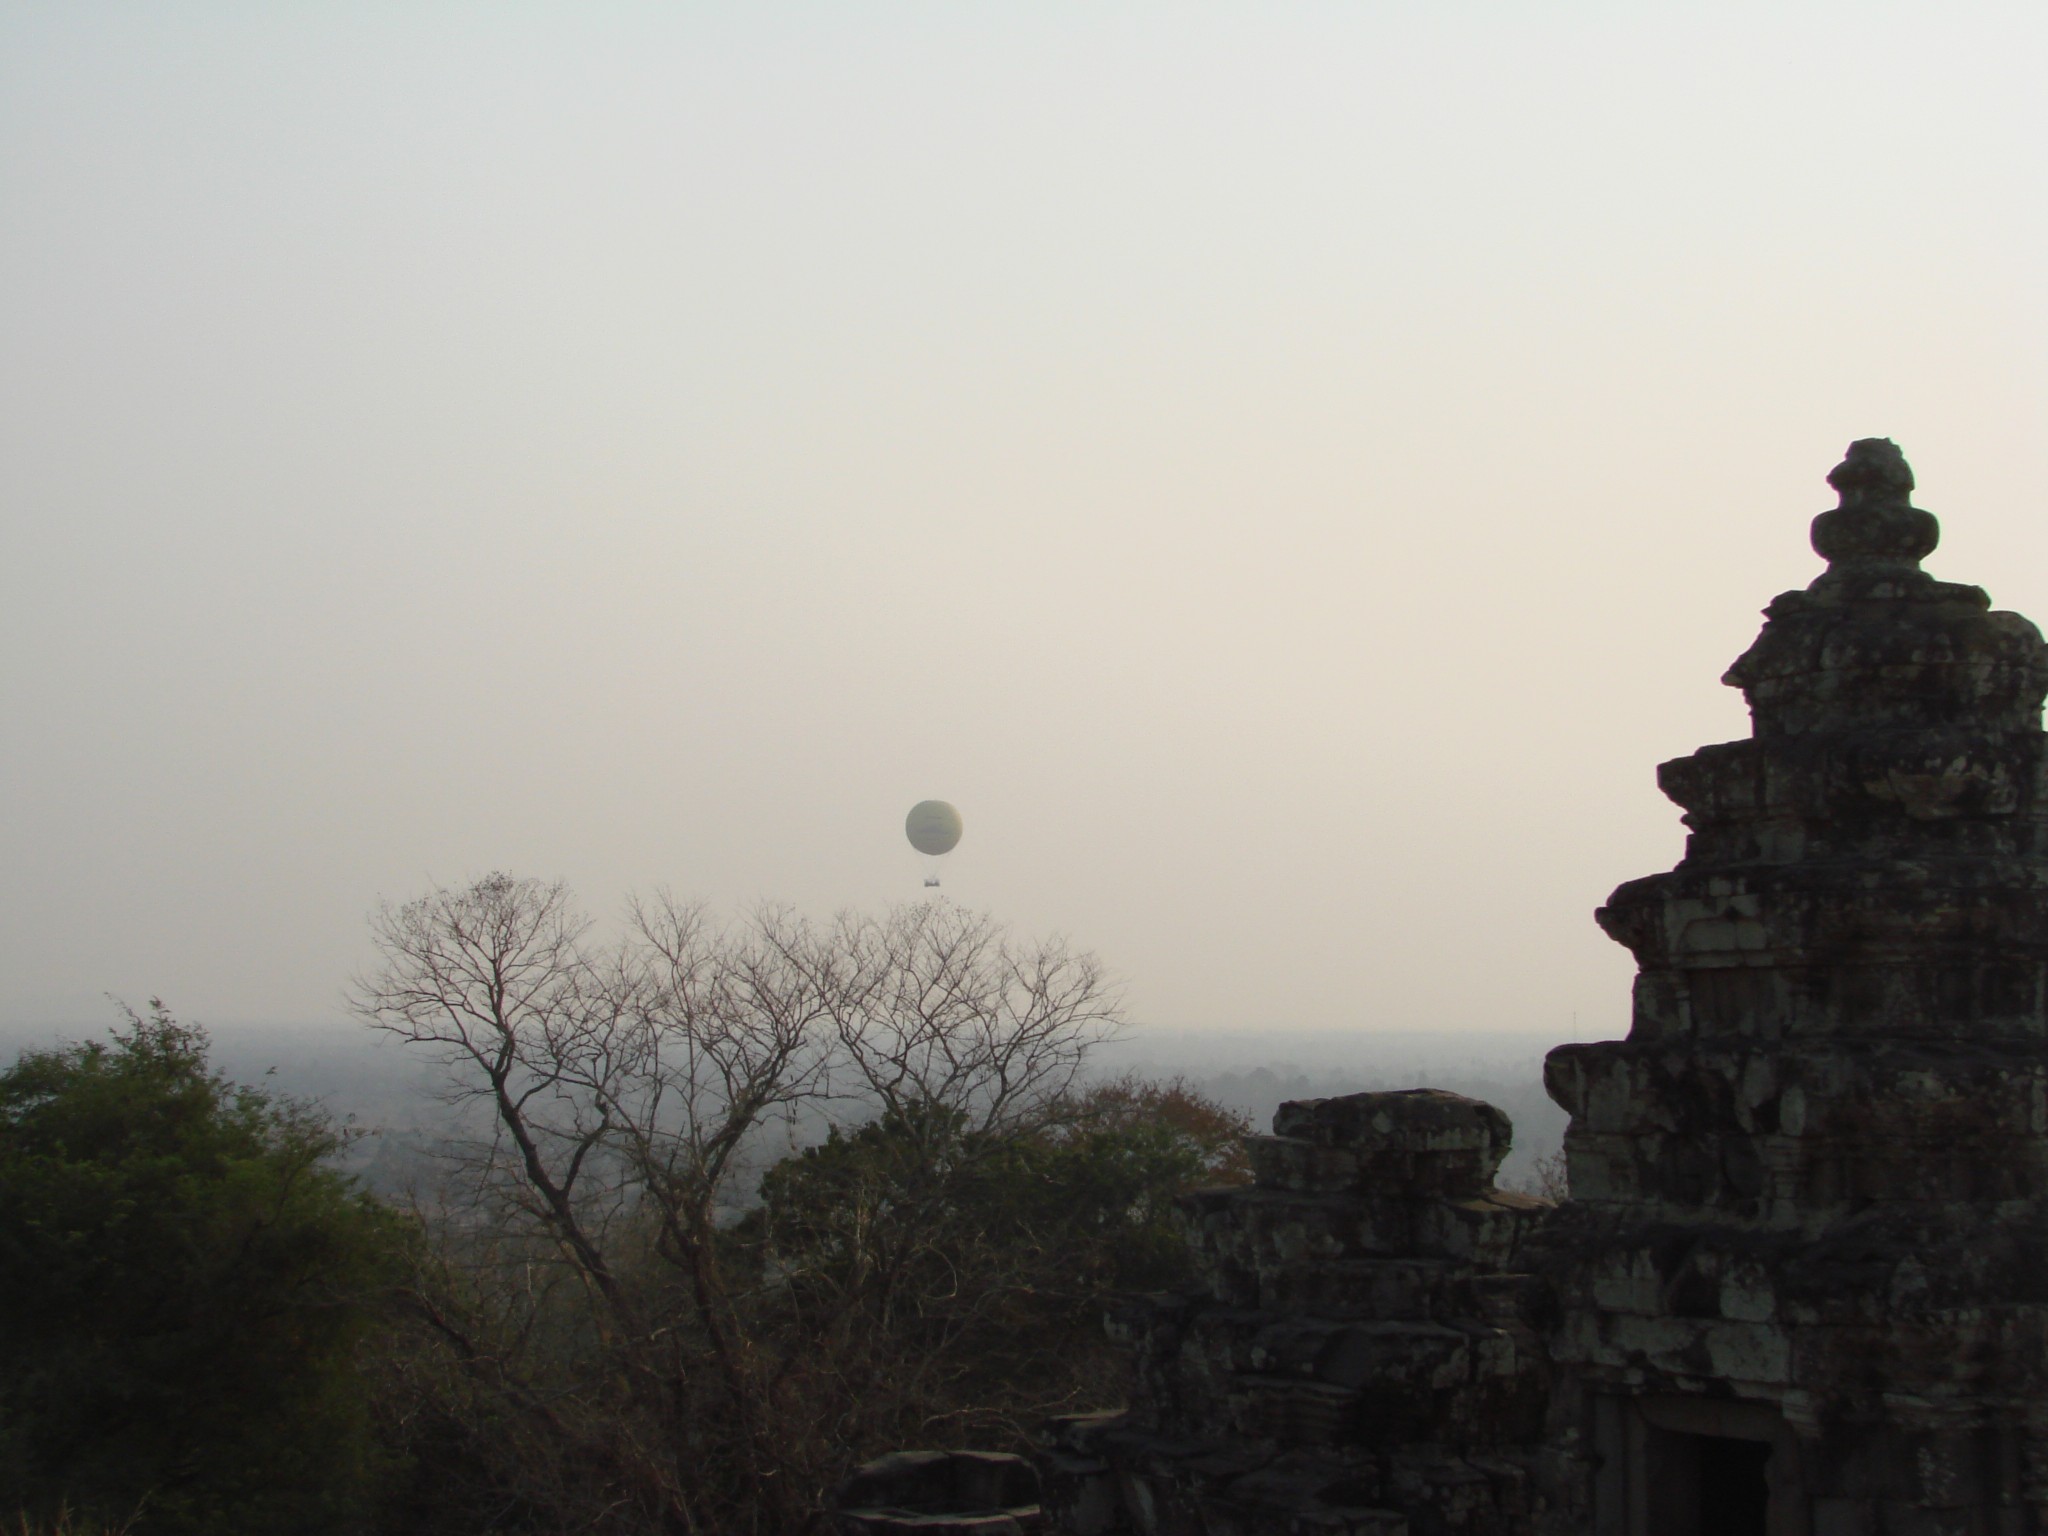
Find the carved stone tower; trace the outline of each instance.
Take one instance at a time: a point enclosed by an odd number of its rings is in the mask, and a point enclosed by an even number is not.
[[[1256,1186],[1188,1197],[1201,1287],[1126,1309],[1139,1380],[1129,1412],[1065,1421],[1048,1460],[1057,1528],[1091,1536],[2048,1536],[2048,740],[2041,728],[2048,650],[2035,626],[1919,569],[1939,535],[1892,443],[1864,440],[1829,477],[1842,501],[1812,524],[1826,573],[1771,603],[1762,635],[1726,676],[1749,700],[1754,735],[1663,764],[1659,778],[1692,832],[1675,870],[1620,886],[1597,918],[1640,962],[1629,1037],[1550,1053],[1549,1091],[1569,1112],[1570,1199],[1557,1208],[1491,1188],[1509,1128],[1497,1109],[1444,1094],[1375,1094],[1286,1105],[1253,1148]]]
[[[1536,1243],[1559,1310],[1548,1324],[1556,1500],[1540,1524],[1561,1536],[1871,1536],[2048,1532],[2048,743],[2040,724],[2048,651],[2033,624],[1919,568],[1939,538],[1935,517],[1910,505],[1913,476],[1892,442],[1865,439],[1828,478],[1842,500],[1811,527],[1826,573],[1771,603],[1761,636],[1724,679],[1747,696],[1754,734],[1662,765],[1659,784],[1686,812],[1688,851],[1674,871],[1623,884],[1596,916],[1640,963],[1628,1038],[1552,1051],[1546,1082],[1573,1119],[1566,1140],[1571,1194]]]

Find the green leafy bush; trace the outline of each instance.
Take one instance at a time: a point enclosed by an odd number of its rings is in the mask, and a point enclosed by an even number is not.
[[[307,1107],[232,1085],[208,1068],[205,1037],[155,1004],[110,1040],[24,1054],[0,1079],[0,1507],[37,1522],[132,1522],[136,1532],[301,1533],[351,1529],[370,1494],[375,1469],[366,1394],[353,1360],[401,1249],[400,1223],[324,1164],[339,1139],[325,1118]]]
[[[1126,1078],[1064,1095],[1027,1124],[978,1131],[957,1110],[912,1102],[777,1163],[763,1179],[760,1207],[739,1228],[760,1244],[765,1296],[781,1295],[794,1317],[831,1320],[835,1337],[862,1340],[871,1367],[843,1374],[859,1416],[887,1442],[907,1444],[944,1423],[957,1435],[1015,1438],[1051,1411],[1104,1405],[1121,1397],[1124,1361],[1102,1336],[1102,1304],[1111,1293],[1172,1288],[1189,1280],[1190,1257],[1173,1208],[1174,1197],[1196,1187],[1244,1181],[1243,1119],[1177,1083],[1151,1083]]]

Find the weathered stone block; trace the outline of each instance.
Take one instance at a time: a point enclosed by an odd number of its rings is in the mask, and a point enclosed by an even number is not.
[[[1311,1193],[1371,1192],[1417,1196],[1474,1195],[1489,1187],[1510,1145],[1511,1129],[1504,1115],[1490,1105],[1440,1090],[1419,1089],[1283,1103],[1274,1117],[1274,1136],[1248,1138],[1247,1146],[1256,1182],[1262,1186]]]
[[[1296,1193],[1341,1194],[1360,1187],[1360,1157],[1351,1148],[1319,1144],[1298,1138],[1256,1135],[1245,1138],[1245,1147],[1256,1184],[1262,1188]]]
[[[1363,1152],[1495,1152],[1504,1155],[1511,1142],[1511,1124],[1501,1111],[1489,1104],[1444,1090],[1417,1088],[1282,1103],[1273,1120],[1275,1134],[1312,1140],[1322,1144],[1351,1146]]]
[[[1551,1210],[1549,1202],[1513,1191],[1489,1190],[1470,1199],[1422,1201],[1412,1215],[1413,1251],[1422,1255],[1440,1255],[1490,1270],[1504,1269],[1514,1262],[1521,1242]]]

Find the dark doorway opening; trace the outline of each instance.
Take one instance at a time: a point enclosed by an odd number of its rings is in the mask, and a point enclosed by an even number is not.
[[[1771,1447],[1765,1442],[1690,1436],[1698,1441],[1699,1536],[1765,1536],[1769,1496],[1766,1473]]]
[[[1645,1526],[1630,1523],[1629,1531],[1645,1536],[1768,1536],[1771,1499],[1767,1471],[1773,1446],[1765,1440],[1662,1430],[1650,1427],[1645,1445]]]

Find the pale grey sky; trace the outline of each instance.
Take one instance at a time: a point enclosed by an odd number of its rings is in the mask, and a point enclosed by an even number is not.
[[[966,815],[948,894],[1098,948],[1158,1025],[1608,1032],[1625,1022],[1629,963],[1588,916],[1614,883],[1673,863],[1682,832],[1653,764],[1747,729],[1738,695],[1717,685],[1771,596],[1816,574],[1804,532],[1851,437],[1898,438],[1947,534],[1932,568],[2048,620],[2042,477],[2048,346],[2048,9],[2034,4],[1578,4],[100,5],[0,5],[0,1023],[99,1022],[106,991],[219,1021],[331,1019],[373,903],[496,868],[568,878],[599,915],[656,883],[728,904],[775,896],[819,912],[921,896],[904,810],[938,796]]]

